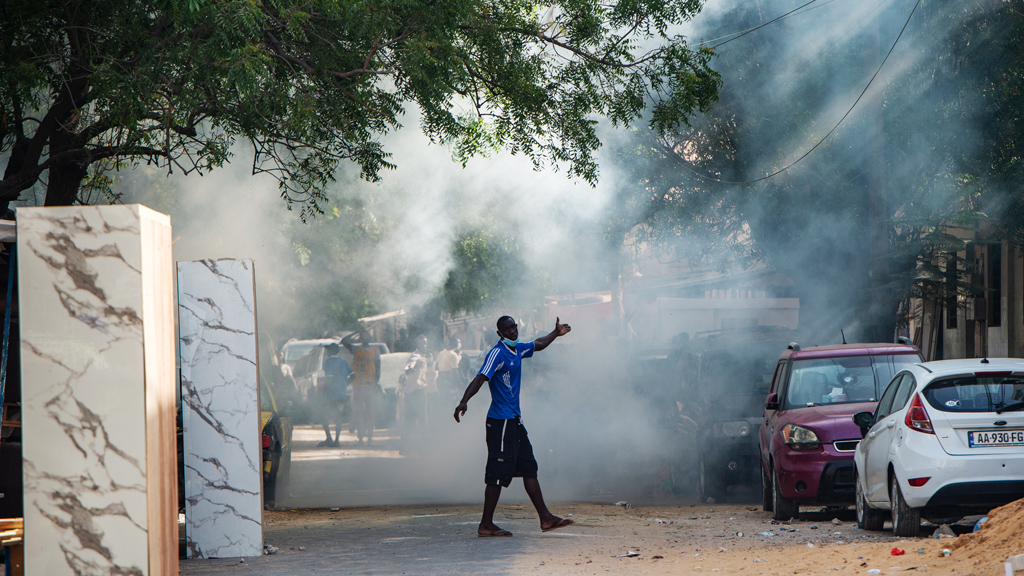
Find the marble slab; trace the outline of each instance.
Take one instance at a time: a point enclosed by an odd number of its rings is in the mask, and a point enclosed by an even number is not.
[[[259,556],[263,550],[261,481],[262,464],[254,273],[252,260],[222,259],[178,263],[179,340],[184,448],[185,484],[186,554],[188,558],[211,558]]]
[[[139,205],[91,207],[18,208],[17,217],[22,383],[25,536],[25,574],[31,576],[95,574],[177,574],[177,561],[174,332],[170,218]]]

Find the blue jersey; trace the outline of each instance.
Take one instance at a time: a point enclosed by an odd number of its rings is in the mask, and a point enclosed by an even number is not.
[[[344,384],[348,384],[348,375],[352,373],[352,369],[344,359],[336,356],[332,356],[324,359],[324,376],[333,377],[335,381]]]
[[[522,360],[532,356],[536,345],[532,342],[518,343],[514,352],[503,343],[499,343],[488,352],[479,373],[487,377],[492,400],[488,414],[488,418],[503,419],[511,419],[521,416],[520,403],[520,388],[521,366]]]

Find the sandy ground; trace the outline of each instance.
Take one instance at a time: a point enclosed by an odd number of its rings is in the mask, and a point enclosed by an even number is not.
[[[631,505],[574,503],[552,506],[555,513],[575,519],[575,526],[543,534],[529,504],[501,504],[495,521],[516,534],[510,538],[477,538],[478,505],[367,507],[332,510],[287,510],[266,512],[265,541],[279,549],[277,554],[248,559],[182,560],[181,574],[516,574],[673,574],[710,573],[764,575],[815,574],[893,574],[901,572],[942,575],[1001,575],[1006,556],[1024,552],[1024,538],[1021,534],[1024,506],[1018,505],[1014,513],[994,513],[979,534],[939,539],[931,537],[932,526],[918,539],[895,539],[889,531],[869,532],[857,530],[852,513],[802,512],[800,520],[787,524],[773,524],[768,514],[753,505]],[[958,533],[967,533],[972,527],[967,523],[954,527]],[[893,548],[906,552],[898,556],[892,555]],[[978,537],[988,534],[987,543]]]

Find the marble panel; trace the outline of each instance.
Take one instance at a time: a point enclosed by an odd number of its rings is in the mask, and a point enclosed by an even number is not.
[[[252,260],[222,259],[178,263],[179,343],[182,403],[186,502],[186,556],[192,558],[260,556],[263,548],[261,479],[262,465],[254,273]]]
[[[172,260],[169,217],[138,205],[93,207],[18,208],[17,219],[22,381],[25,524],[25,575],[34,576],[93,574],[177,574],[176,486],[174,432],[175,391]]]

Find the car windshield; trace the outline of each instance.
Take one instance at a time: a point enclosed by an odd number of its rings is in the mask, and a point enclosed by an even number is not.
[[[919,356],[912,354],[895,355],[853,356],[797,360],[793,362],[784,404],[785,408],[793,408],[816,405],[857,402],[877,402],[882,387],[889,383],[895,373],[907,366],[921,361]]]
[[[273,395],[267,382],[261,379],[261,388],[260,403],[261,411],[265,411],[276,412],[276,408]]]
[[[314,343],[289,343],[284,350],[284,363],[289,364],[293,364],[321,344],[313,342]]]
[[[998,376],[991,377],[965,376],[936,381],[926,388],[923,394],[928,403],[937,410],[945,412],[993,412],[1006,408],[1013,410],[1020,410],[1022,406],[1013,406],[1024,401],[1024,377],[1013,375],[1012,377]]]
[[[707,383],[706,392],[715,396],[741,394],[748,395],[759,395],[761,400],[769,387],[779,347],[763,348],[752,347],[739,351],[719,351],[710,356],[708,369],[712,376]]]

